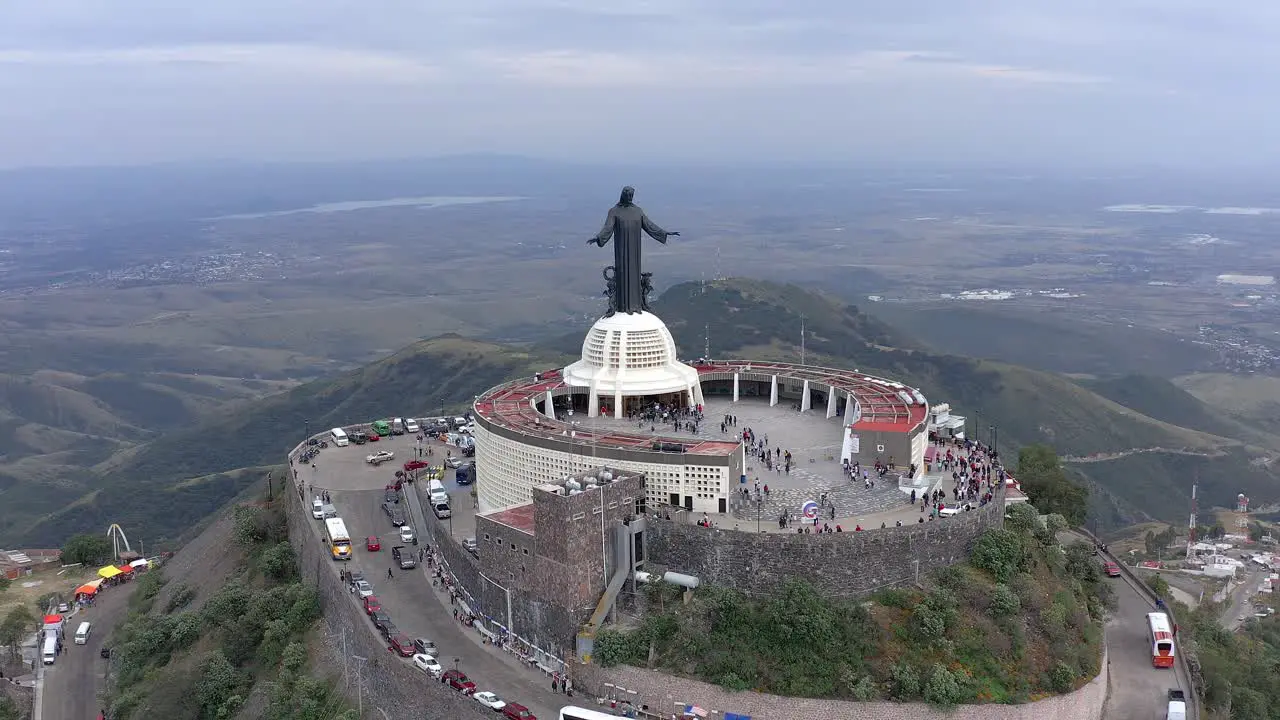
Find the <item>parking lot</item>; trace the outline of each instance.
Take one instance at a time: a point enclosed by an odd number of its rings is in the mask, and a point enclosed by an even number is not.
[[[551,692],[549,676],[526,667],[514,655],[482,643],[482,635],[455,620],[446,590],[432,587],[426,562],[414,569],[401,571],[392,558],[392,547],[401,543],[398,532],[382,509],[384,486],[395,482],[395,473],[406,461],[417,458],[418,448],[413,435],[390,436],[374,443],[337,448],[332,444],[315,458],[314,469],[308,465],[297,466],[299,481],[309,484],[309,497],[326,490],[353,540],[353,560],[334,564],[333,572],[344,570],[363,572],[393,623],[411,638],[430,638],[440,649],[439,663],[447,670],[456,667],[467,674],[480,691],[490,690],[509,702],[524,704],[541,720],[557,717],[558,710],[569,698]],[[470,487],[457,487],[452,470],[446,470],[442,480],[449,491],[454,512],[453,535],[458,541],[474,535],[474,510]],[[426,528],[419,503],[400,502],[414,531]],[[430,447],[433,455],[422,457],[434,465],[442,464],[447,450],[459,451],[440,442],[424,441],[423,449]],[[375,467],[365,462],[366,456],[382,449],[395,452],[395,459]],[[365,539],[371,535],[380,538],[381,551],[368,552]],[[371,622],[367,631],[380,635]],[[420,538],[420,548],[430,539]],[[423,682],[434,681],[423,673]],[[353,593],[351,603],[360,603]],[[416,557],[418,548],[411,546]]]

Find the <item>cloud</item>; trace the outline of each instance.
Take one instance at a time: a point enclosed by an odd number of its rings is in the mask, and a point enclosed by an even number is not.
[[[198,44],[194,45],[136,47],[93,50],[0,50],[0,65],[80,67],[97,69],[114,66],[143,71],[149,66],[170,66],[193,65],[237,67],[255,72],[268,71],[327,78],[353,78],[369,81],[409,82],[438,79],[439,69],[411,57],[380,54],[347,49],[275,44]]]
[[[1267,69],[1280,63],[1280,4],[1212,5],[1196,0],[1078,0],[1068,3],[1018,3],[1007,0],[652,0],[395,0],[371,5],[353,0],[229,0],[196,4],[157,0],[60,0],[0,3],[0,163],[121,162],[215,155],[225,157],[315,156],[319,157],[486,150],[584,155],[613,142],[613,129],[600,116],[640,115],[645,129],[636,152],[691,156],[866,157],[1089,158],[1111,162],[1178,155],[1269,157],[1276,104],[1264,91]]]

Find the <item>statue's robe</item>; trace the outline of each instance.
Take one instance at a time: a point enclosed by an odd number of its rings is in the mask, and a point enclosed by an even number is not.
[[[661,243],[666,243],[669,233],[651,221],[638,205],[620,203],[611,208],[601,231],[593,240],[602,247],[612,239],[614,244],[615,292],[612,310],[621,313],[640,313],[643,309],[641,256],[642,232]]]

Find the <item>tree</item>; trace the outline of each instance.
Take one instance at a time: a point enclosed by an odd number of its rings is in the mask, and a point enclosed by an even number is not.
[[[0,644],[8,647],[13,658],[18,655],[20,642],[34,629],[35,616],[27,606],[23,604],[14,607],[0,622]]]
[[[65,564],[82,564],[92,566],[110,561],[114,550],[112,545],[105,536],[82,534],[78,534],[68,539],[62,548],[61,560]]]
[[[1086,488],[1068,479],[1056,452],[1048,445],[1038,444],[1022,448],[1019,452],[1018,465],[1015,475],[1021,487],[1038,510],[1045,514],[1059,513],[1073,526],[1083,525],[1087,515],[1088,492]]]

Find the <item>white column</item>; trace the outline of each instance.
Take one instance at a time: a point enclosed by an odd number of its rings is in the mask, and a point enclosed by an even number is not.
[[[597,386],[593,383],[590,389],[588,407],[588,417],[591,418],[597,417],[599,413],[599,398]]]
[[[614,416],[616,419],[620,419],[624,417],[623,412],[623,396],[619,390],[614,393]]]
[[[771,385],[770,406],[776,406],[778,403],[778,378],[776,374],[770,377],[772,380]]]
[[[739,373],[735,372],[733,376],[733,402],[739,402]]]
[[[852,424],[857,421],[856,412],[857,404],[852,393],[846,393],[846,411],[844,417],[846,425]]]
[[[836,389],[832,386],[828,386],[826,418],[829,419],[835,417],[837,412],[837,404]]]
[[[549,390],[545,392],[544,411],[544,415],[549,418],[554,419],[555,417],[553,398],[552,392]]]
[[[801,411],[803,412],[811,409],[810,389],[810,382],[806,378],[803,383],[801,406]]]

